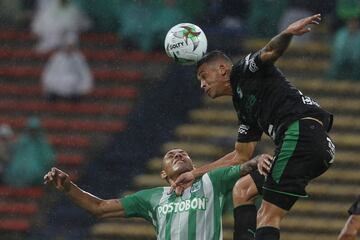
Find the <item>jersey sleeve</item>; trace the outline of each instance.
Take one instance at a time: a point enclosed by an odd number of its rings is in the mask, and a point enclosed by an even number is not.
[[[151,199],[152,191],[151,189],[146,189],[148,190],[143,190],[130,195],[128,195],[120,199],[119,200],[123,206],[125,213],[125,217],[140,217],[152,222],[151,210],[151,205],[149,201]]]
[[[236,165],[238,166],[225,167],[221,168],[211,171],[208,173],[210,178],[213,183],[213,186],[217,188],[217,190],[218,190],[224,194],[228,193],[228,192],[232,191],[233,188],[236,182],[240,177],[240,165]]]
[[[258,72],[259,72],[265,68],[270,64],[268,63],[264,63],[261,59],[261,50],[258,51],[254,53],[249,53],[246,57],[241,59],[236,66],[238,70],[239,71],[244,75],[248,77],[257,73]]]
[[[261,138],[263,131],[257,124],[248,124],[240,120],[239,123],[240,124],[239,127],[238,131],[237,142],[252,142],[259,141]]]

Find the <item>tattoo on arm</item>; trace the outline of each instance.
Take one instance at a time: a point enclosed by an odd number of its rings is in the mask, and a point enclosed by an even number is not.
[[[288,47],[291,41],[293,35],[283,32],[272,38],[268,44],[266,45],[262,51],[261,57],[262,61],[269,62],[274,62],[280,57],[281,57]]]
[[[241,165],[240,175],[241,177],[244,176],[257,169],[257,162],[256,158],[257,158],[256,156],[255,158],[250,160],[246,162]]]

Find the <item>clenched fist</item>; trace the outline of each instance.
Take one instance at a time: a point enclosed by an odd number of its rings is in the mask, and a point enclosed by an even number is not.
[[[44,184],[53,186],[60,191],[64,192],[68,192],[70,189],[71,183],[69,175],[61,170],[54,167],[44,176]]]

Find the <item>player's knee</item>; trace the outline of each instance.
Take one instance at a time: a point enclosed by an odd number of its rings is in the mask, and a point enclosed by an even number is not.
[[[257,227],[272,226],[278,228],[279,228],[281,220],[282,220],[285,215],[283,211],[277,209],[279,208],[274,209],[270,206],[263,202],[262,206],[260,208],[257,213]]]
[[[233,202],[235,207],[241,205],[246,204],[250,204],[254,203],[255,199],[254,199],[257,193],[257,190],[255,193],[253,189],[252,190],[253,187],[247,180],[243,179],[239,179],[236,183],[233,189]]]

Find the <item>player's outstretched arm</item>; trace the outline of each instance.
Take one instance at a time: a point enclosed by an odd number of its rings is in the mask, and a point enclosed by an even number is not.
[[[241,164],[250,160],[252,156],[256,146],[257,142],[253,142],[243,143],[237,142],[235,145],[235,149],[234,151],[215,161],[211,163],[195,169],[191,172],[194,174],[195,178],[203,175],[208,172],[218,168],[236,165]]]
[[[263,62],[269,62],[273,63],[280,57],[281,57],[288,47],[291,41],[293,35],[299,36],[311,31],[310,24],[318,24],[321,20],[321,14],[317,14],[315,15],[301,19],[289,25],[286,29],[276,36],[270,40],[270,41],[261,51],[260,57]]]
[[[62,192],[66,194],[67,197],[80,207],[86,210],[99,218],[120,217],[124,217],[125,213],[122,204],[116,199],[104,200],[97,197],[81,189],[73,183],[70,179],[68,174],[54,167],[44,176],[44,184],[51,186]]]
[[[175,190],[177,195],[181,195],[183,190],[185,189],[184,186],[187,186],[197,178],[215,169],[230,166],[241,164],[246,162],[251,159],[256,146],[257,142],[253,142],[243,143],[237,142],[235,145],[235,150],[231,152],[219,159],[209,164],[204,165],[191,171],[192,172],[187,172],[182,174],[177,178],[175,182],[171,182],[171,187],[170,192]],[[254,165],[256,168],[257,164],[253,162],[247,165],[249,167],[245,167],[243,172],[248,169]]]

